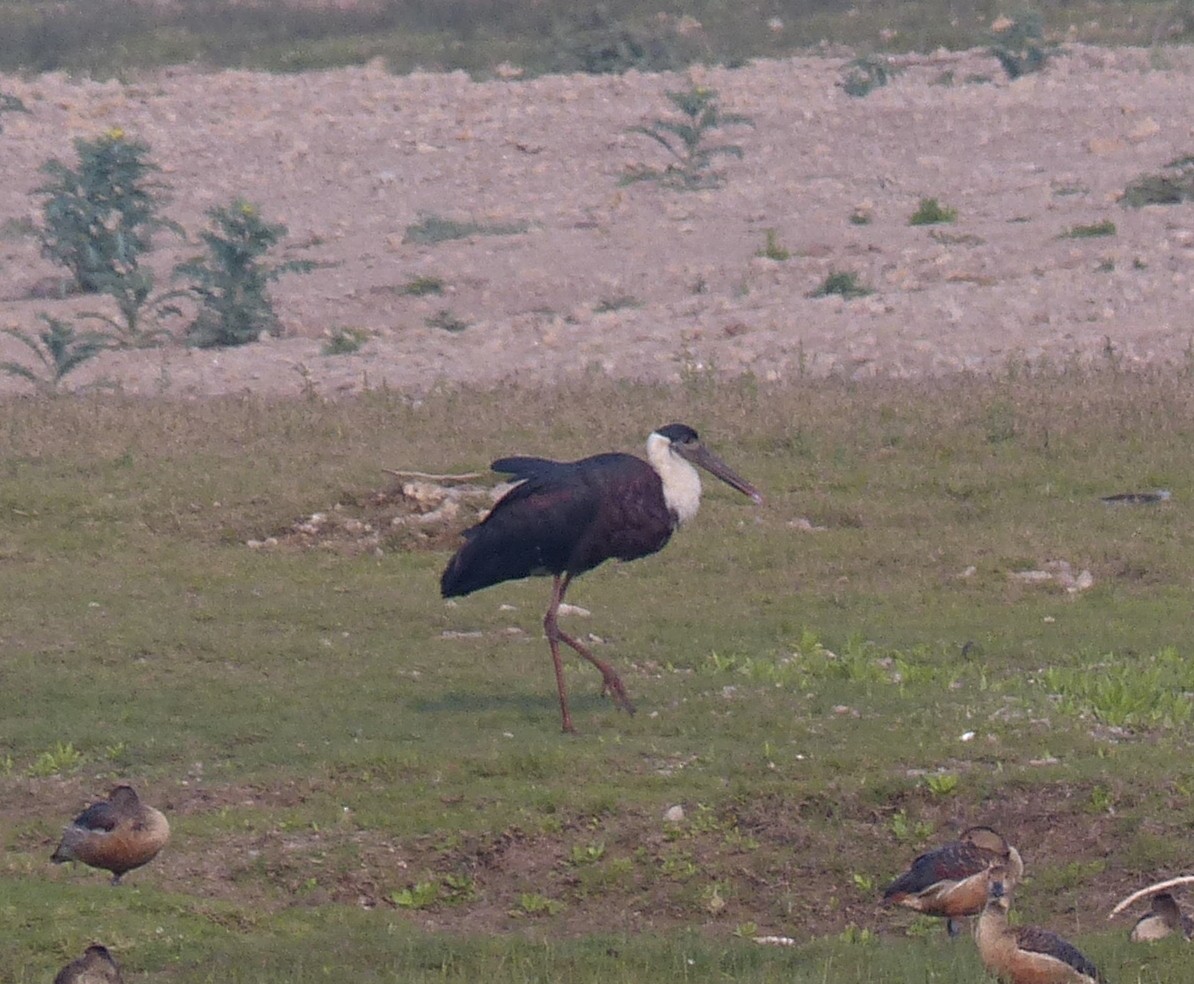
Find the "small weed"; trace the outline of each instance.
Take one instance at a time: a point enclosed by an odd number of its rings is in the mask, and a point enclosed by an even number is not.
[[[1026,74],[1043,70],[1047,63],[1052,45],[1043,42],[1043,18],[1034,11],[1024,11],[1011,18],[1001,18],[993,24],[992,42],[989,50],[999,61],[1009,79],[1016,79]]]
[[[65,744],[58,742],[53,749],[43,752],[28,770],[31,777],[42,778],[58,775],[76,768],[83,762],[84,756],[74,748],[70,742]]]
[[[1114,805],[1114,797],[1110,790],[1105,787],[1100,785],[1093,788],[1090,794],[1089,805],[1091,812],[1098,814],[1110,813]]]
[[[263,331],[279,336],[282,330],[268,292],[268,284],[286,273],[311,271],[317,265],[313,262],[293,260],[269,265],[263,259],[287,233],[286,225],[265,223],[256,205],[237,198],[229,205],[210,209],[207,213],[214,227],[200,236],[208,247],[207,255],[179,265],[175,272],[193,279],[195,283],[190,289],[199,300],[200,310],[188,330],[188,341],[200,348],[237,346],[257,341]]]
[[[873,221],[874,211],[873,206],[867,204],[856,206],[851,212],[849,218],[849,222],[854,225],[868,225]]]
[[[984,244],[984,240],[977,235],[966,233],[953,233],[940,229],[931,229],[928,233],[929,238],[943,245],[957,245],[976,246]]]
[[[407,888],[391,893],[390,900],[399,907],[417,910],[425,909],[433,905],[440,899],[440,888],[437,882],[429,880],[427,881],[419,882]]]
[[[869,897],[874,895],[876,888],[876,882],[873,875],[858,873],[852,873],[852,882],[857,889],[864,895]]]
[[[519,896],[517,909],[511,912],[511,916],[527,915],[531,916],[546,915],[555,915],[563,909],[563,903],[557,900],[551,899],[537,893],[523,893]]]
[[[926,777],[925,783],[930,792],[936,797],[946,797],[953,794],[958,790],[959,778],[956,774],[936,773]]]
[[[858,98],[864,97],[874,90],[887,85],[892,74],[891,66],[884,57],[877,55],[868,55],[854,60],[847,65],[842,80],[837,83],[847,95]]]
[[[9,776],[12,774],[14,767],[14,761],[11,754],[6,753],[0,756],[0,775]]]
[[[765,232],[765,245],[757,251],[755,256],[781,262],[790,259],[791,255],[790,251],[779,243],[777,231],[773,228],[768,228]]]
[[[856,274],[852,272],[835,271],[830,273],[819,287],[807,295],[814,298],[835,295],[848,299],[865,296],[873,292],[860,283]]]
[[[618,295],[613,297],[601,299],[593,309],[595,314],[607,313],[625,309],[640,308],[643,301],[631,295]]]
[[[1060,709],[1077,715],[1090,714],[1107,726],[1182,727],[1194,719],[1194,671],[1173,647],[1167,647],[1150,659],[1136,659],[1128,664],[1109,656],[1098,671],[1049,668],[1044,671],[1042,679],[1049,691],[1058,695]]]
[[[442,309],[425,320],[427,327],[433,328],[453,333],[460,333],[469,327],[469,323],[458,318],[448,309]]]
[[[569,854],[569,863],[575,866],[579,866],[596,863],[604,857],[606,849],[604,842],[597,841],[586,845],[573,845]]]
[[[922,821],[911,823],[905,811],[901,809],[891,817],[890,826],[893,834],[900,842],[920,841],[928,837],[932,832],[932,827],[929,823]]]
[[[322,354],[330,356],[357,353],[371,338],[371,334],[367,329],[344,327],[332,328],[322,348]]]
[[[446,902],[454,905],[473,901],[477,895],[477,889],[474,879],[466,874],[447,874],[443,880],[443,887]]]
[[[37,226],[29,217],[11,217],[0,222],[0,239],[8,241],[15,241],[37,237],[39,233]]]
[[[913,226],[929,225],[954,222],[957,218],[957,210],[947,206],[941,206],[936,198],[921,198],[917,210],[910,216],[909,224]]]
[[[10,361],[0,362],[0,371],[27,380],[44,393],[54,393],[64,376],[109,347],[107,338],[100,333],[92,332],[77,333],[74,327],[68,322],[39,313],[39,317],[48,326],[34,336],[17,328],[5,328],[0,330],[21,342],[36,355],[44,370],[40,373],[20,363]]]
[[[562,72],[583,72],[591,74],[619,74],[633,69],[645,72],[659,72],[676,70],[689,60],[682,49],[681,38],[661,25],[654,29],[635,28],[622,23],[602,4],[569,18],[555,30],[553,69]]]
[[[733,936],[739,939],[752,940],[759,935],[759,931],[758,924],[752,921],[748,921],[743,923],[738,924],[733,931]]]
[[[432,245],[451,240],[464,239],[477,235],[484,236],[501,236],[525,233],[529,227],[527,223],[480,223],[472,221],[460,221],[432,214],[424,216],[419,221],[407,227],[403,239],[404,244]],[[426,293],[440,293],[430,290]]]
[[[682,117],[678,120],[657,119],[649,124],[631,127],[628,132],[641,134],[653,140],[668,151],[675,160],[663,170],[641,167],[633,170],[623,177],[623,184],[645,180],[653,180],[677,190],[694,190],[718,187],[724,182],[724,175],[713,170],[713,162],[717,156],[743,157],[742,147],[735,144],[707,145],[706,140],[710,133],[727,126],[754,126],[753,121],[747,116],[722,112],[717,102],[715,90],[702,86],[696,86],[686,91],[669,91],[665,94]]]
[[[1116,224],[1110,220],[1104,220],[1097,223],[1073,226],[1062,234],[1059,238],[1077,239],[1082,238],[1090,238],[1106,236],[1112,236],[1116,234]]]
[[[845,930],[838,934],[837,939],[844,944],[857,945],[867,945],[875,943],[878,938],[869,928],[860,928],[855,924],[851,923]]]
[[[441,278],[431,275],[423,275],[415,278],[407,282],[398,292],[404,295],[419,297],[431,295],[442,295],[444,290],[444,282]]]
[[[1095,268],[1096,272],[1103,273],[1115,272],[1116,266],[1114,259],[1109,258],[1103,258]]]

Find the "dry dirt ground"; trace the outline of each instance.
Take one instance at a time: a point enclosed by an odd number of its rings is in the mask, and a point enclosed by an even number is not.
[[[36,329],[38,312],[62,316],[97,307],[95,298],[40,298],[59,273],[40,253],[29,223],[40,224],[39,166],[51,156],[74,162],[73,138],[94,138],[115,125],[148,144],[173,194],[167,213],[190,231],[189,245],[161,237],[153,262],[163,282],[175,261],[194,255],[205,209],[243,195],[289,229],[303,256],[333,265],[273,285],[286,336],[237,349],[198,351],[180,345],[105,354],[67,378],[68,387],[118,386],[126,392],[187,398],[223,392],[293,393],[310,386],[327,396],[380,385],[411,392],[447,382],[557,379],[588,372],[665,381],[706,370],[783,380],[803,373],[854,376],[1000,370],[1013,360],[1119,359],[1182,362],[1190,358],[1194,205],[1123,208],[1116,199],[1130,181],[1194,150],[1194,51],[1065,47],[1044,73],[1008,82],[993,57],[980,51],[908,57],[889,86],[853,99],[839,87],[846,58],[798,58],[683,76],[559,77],[474,83],[462,74],[393,77],[378,66],[293,76],[177,69],[125,83],[78,81],[60,75],[0,78],[0,90],[18,96],[32,112],[2,118],[0,205],[0,326]],[[619,184],[628,167],[665,164],[662,149],[627,128],[670,115],[664,90],[713,86],[725,110],[750,115],[755,125],[723,130],[713,140],[741,145],[743,159],[721,158],[725,187],[686,194],[653,183]],[[408,227],[429,215],[481,223],[526,224],[526,232],[422,245],[403,241]],[[808,297],[831,271],[852,271],[875,292],[854,300]],[[371,340],[355,355],[322,355],[327,332],[339,328],[366,329]],[[953,225],[912,227],[908,219],[925,196],[959,211]],[[1067,229],[1110,219],[1117,234],[1089,239],[1062,238]],[[443,296],[407,297],[403,286],[427,275],[443,279]],[[790,260],[757,257],[770,229]],[[20,343],[4,337],[0,360],[28,357]],[[28,383],[3,376],[0,394],[24,392]],[[442,311],[466,328],[456,333],[434,325]]]

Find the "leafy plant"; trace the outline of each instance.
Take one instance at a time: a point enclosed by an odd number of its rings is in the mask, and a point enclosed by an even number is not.
[[[959,778],[956,774],[942,773],[937,773],[926,776],[925,783],[930,792],[935,796],[942,797],[950,796],[958,790]]]
[[[951,223],[957,220],[957,210],[948,206],[942,207],[936,198],[921,198],[917,210],[910,216],[909,224],[915,226],[945,223]]]
[[[268,284],[286,273],[310,271],[318,265],[310,261],[293,260],[267,265],[263,258],[287,233],[286,225],[265,223],[256,205],[237,198],[229,206],[211,208],[207,213],[215,227],[201,234],[209,254],[177,266],[176,273],[192,278],[195,282],[190,288],[200,303],[199,313],[188,329],[188,341],[201,348],[235,346],[257,341],[263,331],[279,336],[282,330],[268,292]]]
[[[25,379],[44,392],[53,392],[66,375],[108,347],[108,339],[101,334],[94,332],[77,333],[73,325],[63,320],[40,314],[47,327],[33,336],[17,328],[5,328],[0,330],[21,342],[35,354],[44,371],[40,373],[20,363],[11,361],[0,362],[0,371]]]
[[[84,756],[74,748],[72,743],[65,743],[57,742],[53,748],[42,753],[29,769],[29,776],[37,778],[58,775],[76,768],[82,763]]]
[[[809,294],[810,297],[822,297],[836,294],[848,299],[860,297],[870,294],[871,290],[859,282],[857,275],[852,272],[835,271],[830,273],[819,287]]]
[[[1061,238],[1090,238],[1115,235],[1117,230],[1114,222],[1110,220],[1106,220],[1096,223],[1075,225],[1062,234]]]
[[[765,245],[754,255],[781,262],[788,260],[791,256],[790,251],[779,243],[777,231],[773,228],[768,228],[765,232]]]
[[[537,893],[523,893],[519,896],[517,909],[511,915],[553,915],[559,912],[563,907],[563,903],[546,897]]]
[[[875,89],[887,85],[892,73],[888,60],[878,55],[868,55],[856,59],[847,66],[842,79],[838,84],[848,95],[858,98],[864,97]]]
[[[392,902],[399,907],[417,910],[424,909],[434,905],[439,898],[440,892],[438,883],[432,880],[417,883],[404,889],[392,892],[390,897]]]
[[[180,227],[158,215],[162,201],[161,186],[149,179],[158,168],[148,161],[148,147],[139,141],[127,139],[122,129],[115,128],[96,140],[76,139],[75,146],[79,161],[75,168],[51,158],[41,169],[50,179],[35,191],[43,197],[42,251],[50,260],[68,268],[79,291],[112,294],[117,298],[142,293],[147,296],[153,284],[149,275],[140,273],[140,260],[152,247],[152,234],[164,228],[183,234]]]
[[[678,190],[694,190],[721,186],[725,176],[713,170],[713,161],[720,156],[743,157],[743,149],[737,144],[708,145],[706,141],[711,132],[729,126],[754,126],[750,118],[741,114],[723,113],[717,102],[715,90],[702,86],[695,86],[686,91],[669,91],[665,94],[681,115],[681,119],[657,119],[650,123],[629,128],[628,132],[641,134],[653,140],[668,151],[674,159],[664,170],[640,167],[629,172],[623,179],[623,183],[645,180],[654,180]]]
[[[1001,18],[993,24],[992,41],[989,51],[998,59],[1009,79],[1016,79],[1026,74],[1043,70],[1047,63],[1051,46],[1043,42],[1043,21],[1041,15],[1034,11],[1024,11],[1011,18]]]
[[[578,844],[572,846],[569,855],[569,861],[573,866],[578,866],[595,863],[604,857],[606,848],[604,842],[599,841],[589,844],[582,845]]]

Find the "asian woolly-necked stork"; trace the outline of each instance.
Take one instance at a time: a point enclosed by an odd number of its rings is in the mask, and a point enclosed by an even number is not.
[[[1012,881],[1023,876],[1023,863],[1019,852],[991,827],[975,826],[964,831],[959,838],[918,856],[906,871],[888,886],[884,893],[884,902],[903,906],[924,914],[946,918],[949,936],[956,936],[959,931],[958,918],[980,914],[987,901],[989,873],[992,864],[1003,864]]]
[[[697,514],[702,489],[696,464],[761,504],[762,494],[701,444],[695,429],[676,422],[654,431],[646,441],[647,461],[625,453],[605,453],[570,462],[518,456],[493,461],[492,469],[519,480],[481,523],[464,531],[465,542],[449,562],[440,580],[443,597],[462,596],[501,582],[536,575],[553,576],[552,597],[543,622],[554,665],[564,732],[573,732],[559,647],[561,640],[594,665],[603,676],[603,691],[630,714],[635,710],[616,671],[558,626],[558,611],[571,579],[611,559],[630,561],[660,551],[677,528]]]
[[[1008,920],[1012,883],[1004,866],[996,865],[990,870],[988,882],[988,900],[975,927],[975,938],[984,967],[1006,984],[1102,984],[1105,980],[1093,963],[1068,941],[1049,931],[1033,926],[1010,927]]]

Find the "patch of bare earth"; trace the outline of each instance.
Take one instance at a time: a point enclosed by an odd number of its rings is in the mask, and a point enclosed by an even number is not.
[[[784,381],[808,374],[907,376],[1002,369],[1010,361],[1090,359],[1180,363],[1188,358],[1194,213],[1190,205],[1125,209],[1116,200],[1129,182],[1194,149],[1189,100],[1194,59],[1187,49],[1064,49],[1044,73],[1007,82],[994,58],[979,51],[907,57],[889,85],[853,99],[838,86],[845,58],[796,58],[733,69],[696,69],[690,80],[716,88],[723,108],[755,121],[712,136],[743,148],[743,160],[724,159],[725,187],[684,194],[651,183],[619,184],[629,167],[663,165],[662,149],[628,129],[669,113],[664,92],[691,84],[682,76],[560,77],[474,83],[461,74],[393,77],[377,66],[292,76],[174,69],[130,83],[75,81],[60,75],[0,78],[0,86],[33,111],[4,118],[0,323],[31,331],[40,312],[64,318],[97,306],[96,298],[35,297],[38,285],[59,276],[23,229],[41,220],[35,189],[47,158],[73,159],[72,141],[118,126],[147,144],[174,196],[167,213],[192,233],[187,245],[163,237],[152,261],[164,285],[174,262],[194,255],[204,210],[242,195],[260,204],[267,219],[284,222],[302,255],[331,265],[273,285],[287,337],[220,352],[182,346],[106,354],[69,376],[68,387],[116,386],[130,393],[188,398],[226,392],[345,394],[382,385],[414,393],[440,383],[561,380],[582,373],[667,381],[705,370]],[[527,229],[431,244],[408,241],[407,228],[428,216]],[[808,296],[832,271],[853,271],[874,293],[852,300]],[[958,210],[953,225],[912,227],[907,220],[924,196]],[[355,355],[322,355],[328,331],[363,328],[371,338]],[[1110,219],[1115,236],[1063,239],[1066,230]],[[414,297],[403,290],[418,277],[440,278],[444,293]],[[769,230],[790,260],[757,257]],[[0,360],[28,357],[18,341],[0,336]],[[4,375],[0,394],[25,392],[29,384]]]

